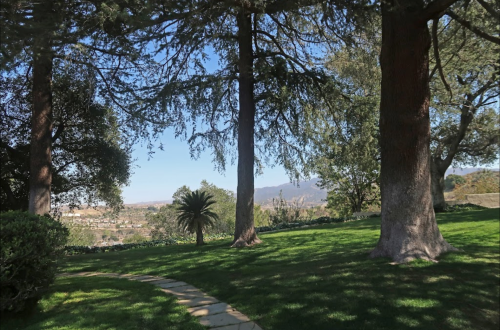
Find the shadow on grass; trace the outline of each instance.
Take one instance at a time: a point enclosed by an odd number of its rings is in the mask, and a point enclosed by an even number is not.
[[[170,329],[196,329],[200,330],[206,328],[199,324],[198,320],[190,315],[185,308],[179,305],[173,297],[167,295],[154,286],[122,279],[112,279],[100,277],[82,278],[66,278],[57,278],[55,283],[39,303],[33,316],[27,319],[11,318],[2,320],[2,329],[73,329],[77,330],[94,329],[147,329],[151,330]]]
[[[444,255],[438,264],[420,261],[407,265],[391,265],[387,259],[369,259],[368,254],[378,240],[380,219],[370,219],[354,222],[271,233],[260,235],[264,242],[251,248],[229,249],[229,240],[212,242],[202,248],[188,245],[145,249],[106,254],[69,257],[65,259],[62,271],[101,271],[157,275],[183,280],[220,299],[229,303],[259,323],[265,330],[276,329],[497,329],[499,313],[499,242],[498,209],[438,215],[438,222],[443,235],[452,244],[461,248],[464,252]]]

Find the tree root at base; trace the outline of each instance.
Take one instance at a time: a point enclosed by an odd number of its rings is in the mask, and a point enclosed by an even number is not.
[[[234,241],[233,242],[231,246],[236,248],[252,246],[252,245],[259,244],[262,242],[255,234],[254,237],[253,237],[248,240],[243,239],[245,238],[240,237]]]

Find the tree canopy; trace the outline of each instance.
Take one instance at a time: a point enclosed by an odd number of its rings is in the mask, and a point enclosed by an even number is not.
[[[101,104],[97,98],[95,73],[85,67],[70,64],[57,60],[54,68],[53,91],[53,124],[55,128],[52,138],[52,167],[53,179],[52,183],[53,205],[77,206],[83,203],[95,205],[102,201],[117,211],[122,205],[121,186],[128,183],[131,163],[129,142],[119,128],[116,111],[112,107]],[[28,209],[29,175],[30,123],[32,106],[31,95],[32,75],[28,70],[24,75],[10,76],[2,76],[0,81],[2,97],[1,111],[2,125],[0,152],[3,165],[1,178],[2,196],[2,209]]]

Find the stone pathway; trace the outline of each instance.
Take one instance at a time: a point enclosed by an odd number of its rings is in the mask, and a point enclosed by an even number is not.
[[[155,276],[91,272],[80,272],[78,273],[62,273],[57,275],[60,277],[88,277],[95,276],[117,278],[123,278],[148,283],[160,287],[165,293],[173,295],[178,299],[178,303],[187,306],[190,314],[198,318],[201,324],[215,330],[261,330],[263,329],[253,322],[245,315],[241,313],[227,304],[207,295],[195,287],[184,282],[174,280]]]

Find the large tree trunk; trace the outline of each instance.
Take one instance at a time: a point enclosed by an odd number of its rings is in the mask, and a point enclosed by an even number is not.
[[[444,194],[444,176],[446,169],[443,172],[442,170],[435,160],[431,160],[431,190],[432,194],[433,206],[435,212],[443,212],[446,208],[446,204]]]
[[[381,58],[382,78],[380,122],[382,222],[380,239],[376,247],[371,253],[371,257],[389,257],[398,262],[407,262],[413,259],[419,258],[432,260],[444,252],[454,249],[441,235],[436,222],[431,195],[430,160],[430,131],[429,108],[428,53],[430,46],[430,36],[426,20],[418,19],[419,9],[423,2],[415,1],[411,5],[407,2],[391,6],[390,2],[382,2],[382,45]]]
[[[252,41],[251,14],[244,9],[241,9],[237,16],[239,52],[239,108],[238,131],[238,178],[235,232],[232,247],[239,247],[246,246],[261,242],[256,235],[254,225],[254,136],[255,114]]]
[[[204,245],[204,240],[202,226],[198,226],[196,232],[196,245],[199,246]]]
[[[30,182],[29,211],[36,214],[44,214],[50,212],[51,202],[51,183],[52,179],[51,166],[52,115],[52,88],[51,84],[52,76],[53,55],[51,47],[50,31],[43,31],[35,37],[33,51],[33,92],[32,125],[30,151]],[[34,18],[37,23],[41,23],[46,22],[50,13],[50,8],[46,8],[48,4],[41,3],[34,6]]]

